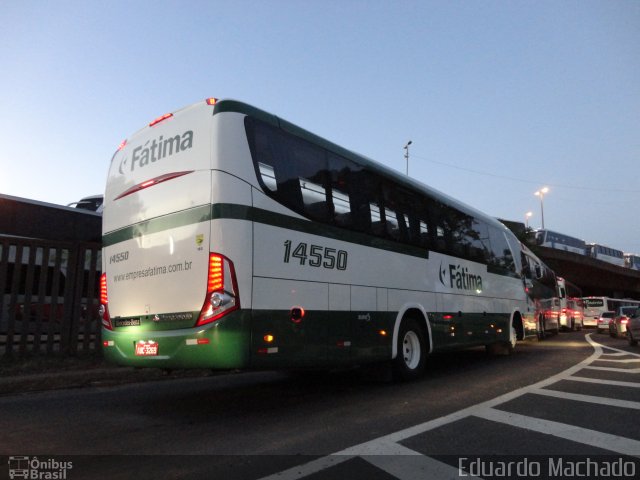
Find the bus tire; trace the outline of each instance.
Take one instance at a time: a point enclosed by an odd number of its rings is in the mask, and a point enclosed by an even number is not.
[[[515,350],[519,334],[518,330],[520,326],[520,323],[516,324],[517,320],[519,323],[519,318],[515,316],[510,326],[509,335],[508,341],[504,342],[499,342],[485,345],[486,350],[488,354],[493,356],[497,355],[506,356],[513,354]]]
[[[508,350],[508,354],[513,354],[516,348],[517,343],[519,335],[519,330],[521,327],[521,321],[519,317],[515,316],[512,321],[510,325],[509,339],[506,345]]]
[[[420,326],[417,320],[413,317],[406,317],[401,322],[398,334],[397,343],[397,353],[396,357],[393,361],[393,366],[394,376],[397,380],[408,381],[414,380],[421,376],[424,372],[426,361],[426,346],[424,330]]]

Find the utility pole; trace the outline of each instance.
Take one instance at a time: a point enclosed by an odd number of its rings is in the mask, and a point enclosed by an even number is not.
[[[408,177],[409,173],[409,145],[413,144],[412,143],[412,141],[410,139],[404,147],[405,151],[405,152],[404,156],[406,161],[406,174]]]

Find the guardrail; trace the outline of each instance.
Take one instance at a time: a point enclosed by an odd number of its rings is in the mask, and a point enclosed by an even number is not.
[[[101,244],[96,242],[60,241],[44,240],[0,235],[0,356],[13,357],[33,354],[60,355],[74,355],[100,351],[101,338],[98,312],[99,302],[99,279],[101,271]]]

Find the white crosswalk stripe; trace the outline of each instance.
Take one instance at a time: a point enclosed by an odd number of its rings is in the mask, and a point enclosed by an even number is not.
[[[591,364],[597,361],[604,361],[622,364],[640,363],[640,355],[602,345],[592,340],[590,333],[585,338],[594,349],[594,353],[582,362],[560,373],[535,384],[505,394],[488,401],[412,427],[354,446],[333,454],[267,477],[261,480],[298,480],[330,468],[336,467],[349,460],[359,458],[400,480],[411,480],[417,478],[442,479],[459,479],[461,475],[469,476],[457,468],[405,447],[400,442],[461,420],[473,417],[522,429],[526,432],[536,432],[610,451],[614,455],[626,455],[640,458],[640,441],[578,426],[500,410],[500,405],[527,394],[545,396],[563,400],[631,410],[640,410],[640,402],[613,398],[580,394],[562,391],[558,385],[555,389],[545,388],[562,381],[569,381],[629,388],[640,388],[640,378],[636,383],[634,375],[640,372],[640,368],[597,367]],[[596,370],[629,374],[629,382],[580,376],[581,370]],[[610,359],[602,356],[631,357],[623,359]]]

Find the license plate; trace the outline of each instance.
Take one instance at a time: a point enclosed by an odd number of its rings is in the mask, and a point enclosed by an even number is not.
[[[151,341],[144,341],[142,342],[137,342],[135,345],[135,356],[154,356],[158,355],[158,343]]]

